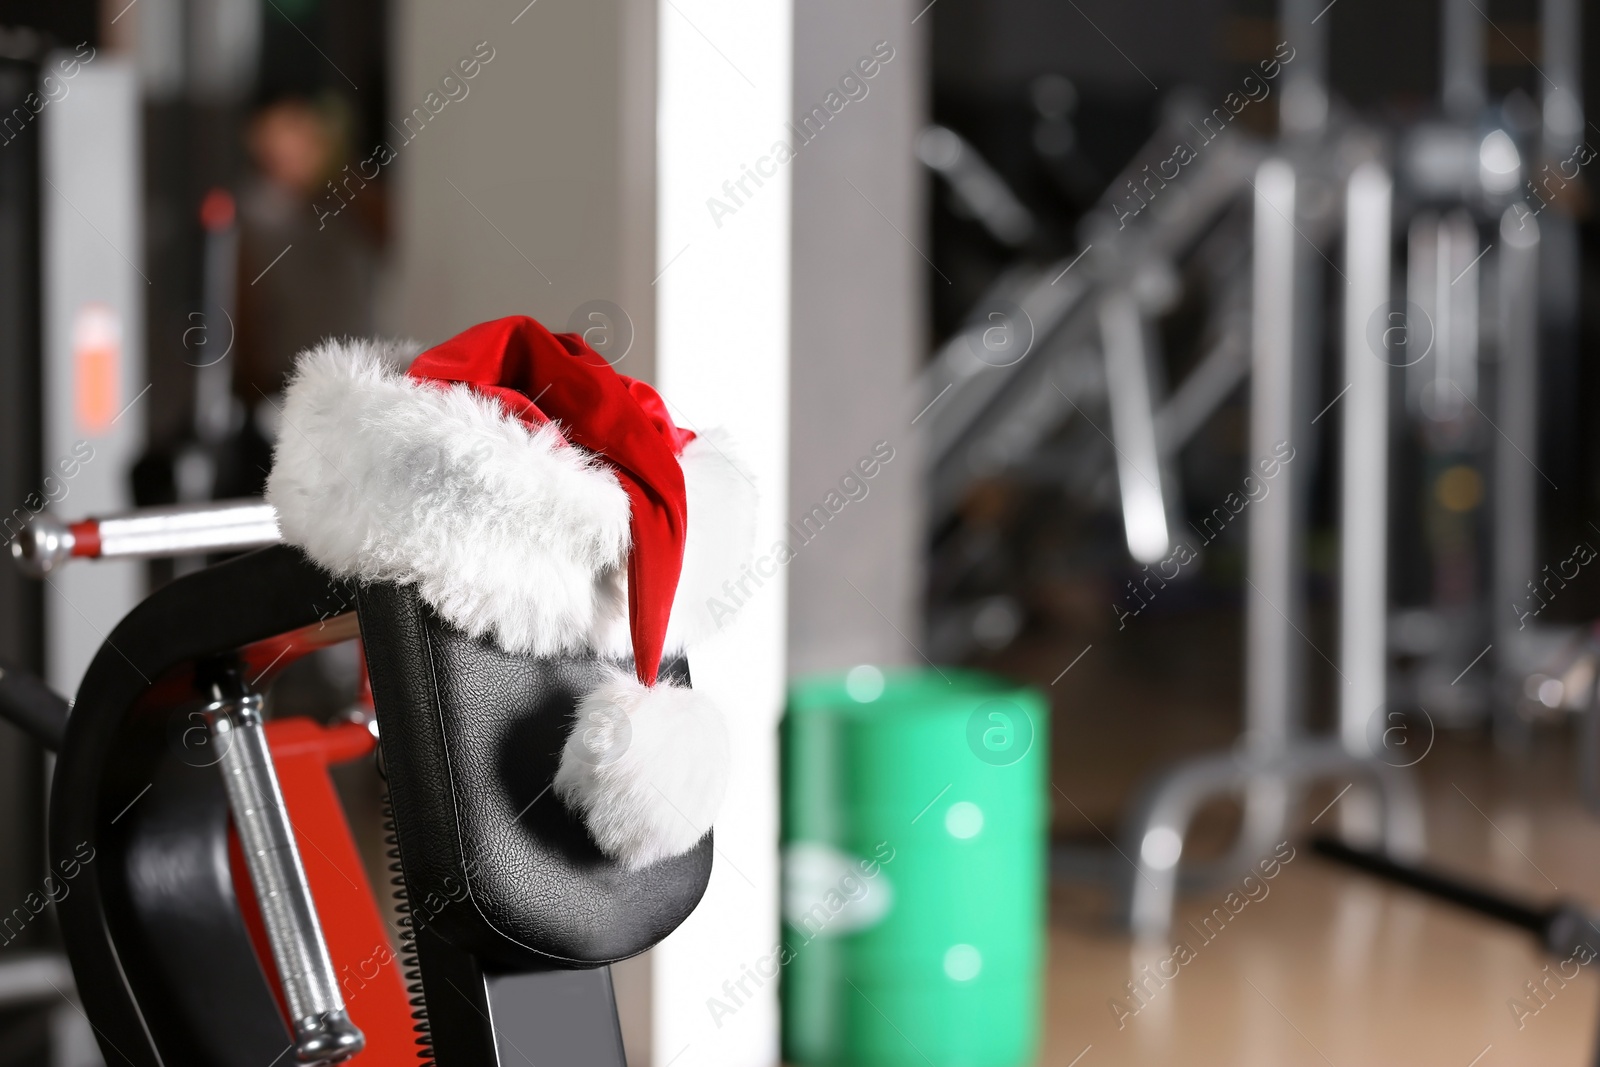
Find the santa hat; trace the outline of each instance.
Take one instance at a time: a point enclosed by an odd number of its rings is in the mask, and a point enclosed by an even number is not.
[[[621,662],[631,651],[634,673],[616,669],[582,701],[554,783],[556,793],[581,815],[600,849],[632,868],[685,852],[709,830],[726,788],[729,746],[720,714],[701,694],[656,678],[662,659],[718,628],[708,606],[750,555],[755,507],[753,482],[722,433],[681,430],[654,389],[618,373],[576,334],[553,335],[530,317],[510,317],[480,324],[419,355],[415,345],[361,341],[327,342],[301,356],[287,391],[268,493],[284,537],[338,577],[413,584],[441,618],[512,653],[544,656],[592,652]]]

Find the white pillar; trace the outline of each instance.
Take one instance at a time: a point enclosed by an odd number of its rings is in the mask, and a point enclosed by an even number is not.
[[[790,178],[787,164],[765,163],[759,184],[744,175],[790,137],[792,14],[788,1],[664,0],[659,9],[657,379],[680,424],[695,427],[725,426],[734,434],[762,492],[757,551],[760,555],[781,538],[787,492],[790,316]],[[696,684],[719,700],[729,720],[734,756],[730,795],[716,827],[717,852],[710,886],[698,911],[654,952],[654,1063],[659,1067],[766,1067],[778,1061],[776,982],[770,980],[726,1014],[712,1012],[711,997],[727,1002],[723,986],[774,949],[778,936],[776,724],[785,692],[785,573],[782,568],[741,609],[728,631],[690,658]]]

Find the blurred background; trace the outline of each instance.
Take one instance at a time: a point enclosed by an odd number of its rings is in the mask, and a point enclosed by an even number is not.
[[[1600,908],[1600,610],[1596,343],[1600,249],[1591,200],[1600,19],[1575,0],[1129,0],[813,0],[743,9],[710,1],[6,0],[0,3],[0,517],[9,543],[41,512],[73,519],[261,494],[294,354],[325,337],[382,333],[434,344],[487,317],[521,313],[581,334],[621,372],[659,383],[689,425],[727,423],[748,443],[766,508],[753,579],[727,591],[731,634],[697,669],[731,712],[740,767],[708,905],[664,946],[615,970],[630,1063],[725,1064],[1586,1063],[1600,1057],[1600,993],[1587,908]],[[39,580],[0,568],[0,657],[70,695],[109,628],[150,590],[206,563],[194,557],[76,565]],[[99,1064],[47,911],[0,924],[0,1064]],[[40,880],[49,760],[20,733],[0,725],[0,910],[23,905]],[[358,654],[350,644],[307,658],[275,685],[274,701],[328,721],[356,699]],[[341,778],[354,830],[379,866],[371,768]],[[839,875],[872,856],[882,865],[848,905],[813,918]],[[776,981],[723,988],[779,944],[793,951]]]

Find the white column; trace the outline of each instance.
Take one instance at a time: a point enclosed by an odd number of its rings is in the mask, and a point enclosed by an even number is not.
[[[679,423],[692,427],[726,426],[735,436],[762,492],[757,554],[780,540],[787,494],[790,313],[790,179],[787,164],[767,162],[759,182],[745,175],[780,141],[787,142],[791,92],[792,14],[788,1],[664,0],[659,9],[657,379]],[[717,852],[710,886],[697,912],[654,952],[654,1063],[659,1067],[769,1067],[778,1057],[776,982],[769,980],[727,1014],[712,1011],[711,997],[729,1003],[722,987],[775,948],[778,936],[776,723],[784,697],[786,582],[782,568],[740,610],[729,630],[690,659],[696,685],[718,698],[729,720],[734,760],[728,800],[716,827]]]

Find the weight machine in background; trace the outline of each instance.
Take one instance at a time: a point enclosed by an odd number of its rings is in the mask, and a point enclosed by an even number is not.
[[[1540,517],[1551,505],[1540,449],[1540,398],[1560,404],[1547,373],[1570,379],[1577,333],[1577,227],[1560,198],[1531,218],[1527,181],[1583,143],[1577,4],[1544,0],[1542,101],[1489,99],[1483,14],[1467,0],[1443,0],[1440,106],[1435,117],[1394,128],[1359,121],[1328,95],[1325,4],[1283,0],[1282,35],[1297,51],[1280,84],[1280,132],[1271,142],[1231,129],[1130,217],[1119,199],[1194,131],[1192,105],[1175,93],[1153,137],[1113,181],[1066,249],[1049,247],[1044,228],[954,131],[925,134],[922,158],[995,241],[1033,254],[1001,274],[925,373],[934,561],[932,644],[955,654],[1018,630],[1021,612],[1005,596],[963,601],[954,591],[995,552],[992,535],[963,528],[957,510],[976,484],[1001,474],[1047,484],[1120,514],[1127,556],[1149,566],[1168,558],[1183,525],[1176,456],[1248,376],[1250,464],[1286,441],[1305,457],[1277,473],[1270,494],[1249,506],[1245,583],[1245,730],[1232,750],[1182,761],[1149,781],[1125,817],[1120,853],[1057,845],[1056,875],[1116,886],[1133,930],[1151,936],[1167,929],[1176,892],[1229,878],[1291,829],[1310,785],[1329,779],[1357,783],[1337,814],[1342,831],[1400,861],[1420,855],[1424,837],[1419,793],[1401,754],[1385,750],[1394,726],[1423,713],[1441,728],[1491,722],[1502,744],[1525,735],[1530,713],[1592,702],[1595,665],[1576,630],[1544,622],[1522,628],[1514,610],[1539,579]],[[1306,540],[1312,475],[1323,431],[1338,424],[1339,617],[1334,734],[1315,737],[1306,728]],[[1179,279],[1204,279],[1203,357],[1170,389],[1157,324],[1179,301]],[[1181,864],[1188,825],[1205,804],[1226,795],[1242,802],[1242,829],[1221,861]],[[1108,448],[1082,432],[1063,447],[1063,426],[1101,419]],[[1323,333],[1338,338],[1335,374],[1320,367]]]
[[[143,443],[142,420],[126,414],[143,389],[143,297],[138,93],[133,69],[112,57],[94,52],[93,5],[61,5],[36,30],[8,29],[0,85],[14,126],[15,106],[33,119],[9,134],[0,158],[0,258],[5,304],[0,316],[0,433],[5,434],[0,477],[5,493],[7,542],[32,515],[57,505],[93,511],[118,511],[132,503],[125,474]],[[11,667],[40,671],[59,688],[74,688],[101,637],[143,594],[140,567],[127,562],[95,575],[63,575],[38,588],[0,578],[0,660]],[[0,1006],[10,1013],[6,1054],[28,1055],[46,1046],[63,1066],[99,1062],[79,1010],[62,999],[72,988],[63,958],[48,951],[52,940],[48,920],[20,933],[32,953],[0,961]],[[42,867],[44,760],[36,746],[11,735],[4,740],[3,854],[23,861],[4,864],[8,901],[26,900]],[[23,101],[48,73],[69,91],[35,111]],[[33,1011],[48,1019],[43,1040],[26,1018]]]
[[[40,469],[39,372],[38,137],[23,135],[0,151],[0,458],[0,491],[6,501],[20,501],[38,489],[36,472]],[[43,868],[43,764],[37,747],[23,735],[8,730],[0,739],[0,848],[18,861],[0,866],[0,889],[8,900],[20,900],[29,892],[33,872]],[[44,998],[55,996],[42,979],[66,973],[65,959],[56,954],[9,962],[0,972],[0,1018],[17,1045],[38,1047],[52,1040],[50,1030],[72,1010],[69,1004],[50,1005]],[[37,673],[43,669],[41,589],[12,567],[0,574],[0,663]],[[0,106],[9,115],[38,84],[37,58],[0,59]],[[43,947],[36,931],[28,948]],[[6,524],[8,538],[18,525],[15,519]]]

